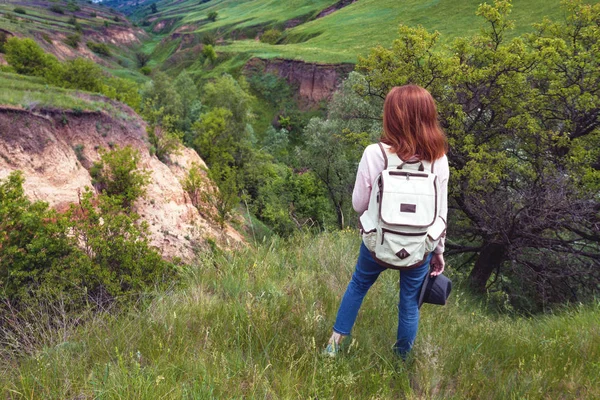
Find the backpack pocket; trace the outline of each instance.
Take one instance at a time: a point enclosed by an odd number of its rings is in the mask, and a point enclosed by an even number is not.
[[[408,232],[392,230],[385,228],[381,228],[379,232],[375,249],[376,258],[385,263],[400,267],[404,267],[413,265],[423,260],[426,252],[425,246],[427,231],[421,232]]]
[[[427,232],[426,243],[426,253],[432,252],[436,248],[439,241],[446,231],[447,226],[446,223],[442,217],[438,217],[435,222],[432,226],[428,228]]]

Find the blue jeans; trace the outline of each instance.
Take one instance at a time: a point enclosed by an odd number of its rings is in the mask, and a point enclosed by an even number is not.
[[[400,271],[400,295],[398,319],[397,340],[393,349],[404,358],[411,349],[417,333],[419,318],[418,300],[421,286],[429,270],[430,255],[420,267]],[[333,329],[337,333],[344,335],[349,335],[354,324],[364,297],[381,272],[388,269],[377,264],[364,244],[361,244],[359,255],[354,273],[341,302]]]

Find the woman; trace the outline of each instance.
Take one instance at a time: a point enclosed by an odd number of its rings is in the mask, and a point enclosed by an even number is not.
[[[445,135],[439,124],[437,112],[434,100],[428,91],[416,85],[406,85],[401,87],[395,87],[390,91],[385,100],[383,121],[384,128],[381,143],[368,146],[365,150],[359,165],[353,195],[353,207],[360,215],[367,210],[373,182],[385,167],[387,156],[382,153],[397,154],[401,160],[408,161],[423,160],[433,163],[439,182],[439,187],[441,194],[440,215],[445,221],[447,214],[447,193],[449,170],[446,154],[447,144]],[[397,340],[394,346],[394,351],[404,359],[412,347],[416,336],[419,318],[418,298],[421,286],[431,266],[431,275],[435,276],[444,272],[444,237],[433,251],[425,260],[422,265],[408,269],[400,270],[400,295]],[[363,243],[361,247],[354,274],[342,299],[329,343],[325,352],[331,356],[335,356],[344,337],[350,334],[364,297],[381,272],[387,269],[375,261]]]

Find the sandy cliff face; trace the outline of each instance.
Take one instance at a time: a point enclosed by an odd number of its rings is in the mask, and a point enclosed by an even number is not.
[[[202,249],[207,237],[226,247],[243,243],[241,236],[229,227],[224,231],[200,215],[179,182],[187,173],[193,163],[205,165],[195,151],[183,148],[181,153],[173,157],[170,165],[164,164],[149,154],[144,123],[134,112],[119,104],[123,111],[119,119],[104,112],[80,112],[49,110],[30,111],[0,106],[0,180],[15,170],[23,171],[25,178],[24,190],[31,199],[47,201],[51,206],[61,210],[78,201],[78,195],[86,186],[93,187],[88,168],[99,159],[98,149],[130,145],[139,150],[141,157],[140,167],[150,171],[151,179],[145,198],[138,200],[135,205],[135,211],[149,224],[152,244],[159,248],[165,257],[180,257],[185,260],[193,259],[195,251]]]
[[[272,73],[287,80],[290,84],[297,87],[300,99],[309,104],[314,104],[320,101],[329,99],[341,82],[353,69],[355,65],[349,64],[320,64],[308,63],[300,61],[280,59],[265,60],[257,58],[253,58],[246,64],[245,69],[246,73],[255,73],[259,71],[263,71],[267,73]]]

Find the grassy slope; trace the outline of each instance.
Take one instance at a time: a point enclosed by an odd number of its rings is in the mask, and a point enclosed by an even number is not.
[[[0,104],[21,107],[27,109],[46,107],[62,109],[74,109],[92,111],[98,111],[103,110],[114,113],[119,112],[105,97],[98,95],[94,95],[84,92],[54,87],[45,84],[43,79],[8,73],[0,72]],[[85,94],[82,96],[78,95],[81,93]]]
[[[219,51],[238,53],[267,58],[280,57],[316,62],[338,63],[343,62],[356,62],[358,55],[366,54],[369,48],[379,45],[389,46],[396,35],[398,24],[422,25],[428,29],[440,31],[446,43],[455,37],[475,34],[481,25],[480,19],[474,14],[481,0],[467,0],[459,2],[451,0],[437,0],[425,2],[421,0],[361,0],[318,20],[313,20],[285,31],[294,42],[306,40],[300,43],[277,45],[264,44],[253,39],[234,41],[231,45],[219,47]],[[173,29],[184,25],[194,27],[196,32],[218,31],[225,33],[258,25],[275,26],[295,17],[312,15],[336,2],[322,0],[306,1],[249,0],[244,1],[222,0],[199,4],[194,0],[180,2],[163,1],[158,3],[159,8],[158,19],[177,19]],[[541,21],[544,16],[558,18],[562,16],[559,0],[514,0],[512,17],[518,25],[514,35],[531,30],[531,24]],[[215,22],[207,22],[206,17],[207,13],[214,10],[219,12],[219,19]],[[138,12],[137,18],[142,18],[147,12],[147,7]]]
[[[231,46],[223,48],[225,51],[240,52],[250,52],[263,58],[280,57],[299,59],[315,62],[356,62],[358,55],[365,55],[369,49],[377,45],[389,46],[397,36],[397,27],[401,24],[412,26],[422,25],[430,31],[438,30],[442,35],[442,40],[448,42],[455,37],[471,35],[478,32],[482,24],[480,18],[474,15],[481,0],[454,1],[450,0],[427,1],[417,0],[398,1],[394,0],[361,0],[324,18],[312,21],[289,30],[289,36],[306,37],[314,37],[302,43],[272,46],[251,40],[236,42]],[[516,21],[515,35],[531,29],[532,24],[541,21],[544,16],[559,18],[561,14],[559,0],[515,0],[513,6],[512,18]]]
[[[118,317],[105,317],[81,327],[75,335],[44,343],[43,349],[17,363],[9,363],[0,375],[0,386],[10,398],[134,398],[138,399],[225,398],[427,398],[544,399],[548,398],[577,399],[600,397],[600,304],[575,308],[551,315],[534,318],[513,318],[491,314],[457,288],[446,307],[424,306],[413,362],[403,366],[391,353],[396,321],[397,272],[386,271],[366,298],[354,332],[354,339],[348,351],[335,360],[322,358],[320,352],[329,335],[339,301],[350,275],[359,243],[355,233],[339,232],[295,239],[288,243],[278,241],[229,255],[207,256],[187,273],[188,288],[158,298],[147,310],[130,312]]]
[[[288,0],[284,1],[276,0],[215,0],[200,4],[199,0],[186,0],[174,3],[168,0],[164,0],[157,3],[158,13],[154,15],[149,15],[150,18],[164,19],[175,18],[180,20],[179,26],[183,25],[194,24],[198,26],[197,32],[219,29],[243,29],[251,26],[281,23],[291,19],[315,14],[331,5],[335,4],[337,0]],[[207,19],[207,14],[212,11],[218,11],[218,20],[210,23]],[[134,14],[137,19],[148,13],[147,6]]]
[[[111,28],[119,27],[124,28],[132,28],[131,23],[121,14],[111,10],[107,7],[97,4],[91,4],[86,1],[75,2],[82,10],[72,12],[67,9],[68,2],[63,0],[56,1],[46,0],[27,1],[23,0],[7,0],[0,3],[0,27],[20,36],[33,38],[48,51],[53,51],[53,45],[48,42],[60,43],[61,37],[77,34],[75,26],[69,23],[69,19],[74,16],[82,28],[82,37],[78,49],[73,51],[76,56],[90,57],[93,53],[87,49],[86,41],[99,41],[94,35],[104,35],[106,43],[112,52],[112,56],[93,56],[108,70],[118,76],[130,78],[139,81],[145,81],[145,77],[135,70],[136,64],[134,58],[135,46],[113,44],[110,37],[105,28],[105,23]],[[49,10],[49,6],[59,6],[63,8],[65,14],[60,14]],[[17,7],[23,8],[27,14],[18,14],[13,11]],[[16,17],[17,21],[12,21],[5,17],[9,13]],[[119,22],[114,21],[115,16],[119,18]],[[96,17],[92,17],[92,13],[96,13]]]

